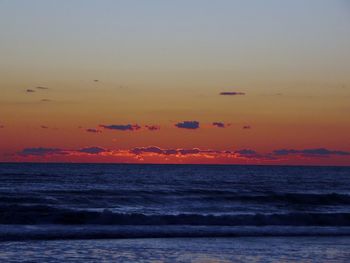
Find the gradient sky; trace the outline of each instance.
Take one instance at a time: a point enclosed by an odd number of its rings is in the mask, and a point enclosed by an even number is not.
[[[350,165],[350,2],[346,0],[285,0],[217,0],[181,0],[177,1],[155,0],[142,1],[82,0],[71,1],[65,0],[0,0],[0,161],[114,162],[296,164],[325,165]]]

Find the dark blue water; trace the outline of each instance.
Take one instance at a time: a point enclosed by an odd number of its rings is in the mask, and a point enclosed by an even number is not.
[[[289,167],[267,166],[217,166],[195,165],[117,165],[95,164],[0,164],[0,239],[94,238],[142,237],[227,236],[254,235],[350,235],[350,167]]]

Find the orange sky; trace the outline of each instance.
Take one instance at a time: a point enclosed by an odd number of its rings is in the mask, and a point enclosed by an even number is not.
[[[244,1],[202,1],[179,2],[177,7],[154,1],[149,4],[106,1],[105,5],[69,3],[61,6],[38,0],[33,6],[17,1],[0,2],[0,30],[4,33],[0,46],[0,161],[106,162],[196,163],[350,165],[350,31],[349,6],[343,1],[311,1],[307,4],[302,1],[290,1],[287,8],[271,0],[263,6],[258,1],[248,4]],[[82,151],[82,149],[101,149],[96,152]],[[154,125],[158,128],[150,131],[146,126]],[[132,130],[129,125],[139,125],[139,129]],[[149,149],[135,153],[135,148]],[[198,122],[198,127],[192,127],[192,122]],[[227,91],[232,95],[219,95]]]

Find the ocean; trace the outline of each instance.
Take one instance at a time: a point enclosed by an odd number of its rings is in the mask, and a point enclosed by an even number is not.
[[[263,262],[297,261],[314,262],[343,262],[350,260],[350,223],[350,167],[249,166],[211,165],[66,164],[5,164],[0,164],[0,262],[17,262],[19,255],[30,262],[97,262],[99,258],[109,262],[154,262],[151,260],[187,262],[243,262],[253,256]],[[65,251],[74,251],[64,259]],[[86,257],[78,252],[92,252]],[[181,261],[181,254],[189,256]]]

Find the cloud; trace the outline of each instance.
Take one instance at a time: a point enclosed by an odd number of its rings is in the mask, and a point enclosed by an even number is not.
[[[197,148],[192,148],[194,149],[179,149],[178,152],[179,153],[182,155],[197,154],[198,154],[204,151],[201,151],[201,150]]]
[[[50,127],[43,125],[39,126],[43,129],[48,129]]]
[[[226,124],[222,122],[213,122],[212,125],[217,127],[220,128],[225,128],[231,124]]]
[[[176,127],[186,129],[198,129],[199,127],[199,122],[197,121],[185,121],[175,124]]]
[[[253,150],[249,149],[244,149],[240,150],[234,152],[241,155],[257,155],[257,152]]]
[[[51,102],[53,100],[47,99],[41,99],[41,102]]]
[[[128,131],[135,131],[141,129],[141,128],[142,127],[137,124],[131,125],[133,124],[129,124],[125,125],[102,125],[98,126],[101,127],[105,129],[115,130]]]
[[[314,156],[329,156],[333,155],[338,156],[349,156],[350,154],[350,152],[343,151],[331,150],[324,148],[316,148],[314,149],[305,149],[301,150],[289,149],[281,149],[273,151],[273,154],[279,156],[295,155]]]
[[[244,128],[242,129],[251,129],[252,127],[248,125],[246,125],[242,127]]]
[[[147,147],[137,147],[130,150],[130,152],[136,155],[139,155],[145,153],[150,153],[161,154],[165,154],[165,151],[155,146],[151,146]]]
[[[4,125],[0,125],[0,129],[2,129],[6,127]]]
[[[85,130],[86,132],[95,133],[101,133],[101,130],[100,130],[93,128],[89,128]]]
[[[99,154],[105,152],[106,152],[108,151],[100,147],[86,147],[88,148],[83,148],[79,150],[78,151],[78,152],[90,154]]]
[[[145,126],[148,130],[153,131],[155,131],[160,130],[160,126],[156,125],[147,125]]]
[[[42,156],[61,155],[67,155],[88,154],[99,154],[104,153],[109,151],[103,148],[99,147],[89,147],[83,148],[76,150],[70,150],[66,149],[54,148],[36,147],[38,148],[26,148],[22,150],[22,151],[17,154],[20,156],[25,156],[23,157],[30,156],[37,156],[44,157]]]
[[[212,152],[211,150],[203,150],[203,151],[197,148],[189,149],[162,149],[158,147],[154,146],[150,146],[148,147],[139,147],[133,148],[133,149],[129,151],[134,154],[139,155],[146,153],[150,153],[162,155],[189,155]]]
[[[293,161],[305,161],[305,157],[316,160],[322,158],[328,158],[332,156],[337,157],[346,157],[350,156],[350,152],[328,150],[324,148],[299,150],[291,149],[284,149],[278,150],[268,153],[260,153],[252,149],[230,150],[217,150],[211,149],[189,148],[185,149],[181,148],[176,149],[172,148],[164,149],[156,146],[138,147],[130,149],[105,149],[101,147],[94,146],[77,149],[67,149],[39,147],[35,148],[26,148],[16,154],[20,157],[38,158],[43,157],[53,158],[57,161],[61,156],[67,160],[85,160],[73,158],[89,158],[93,156],[101,160],[112,160],[121,160],[112,158],[122,158],[122,160],[132,162],[137,161],[173,162],[198,162],[223,163],[230,163],[241,162],[248,163],[277,162],[277,163]]]
[[[229,96],[246,95],[244,92],[221,92],[220,95]]]
[[[218,154],[223,153],[227,154],[229,152],[224,152],[213,150],[202,150],[198,148],[184,149],[162,149],[156,146],[151,146],[147,147],[137,147],[130,150],[130,154],[131,153],[138,155],[147,154],[147,153],[163,155],[168,155],[166,156],[173,155],[179,155],[177,156],[183,155],[187,155],[208,154]]]
[[[271,154],[261,154],[255,151],[256,150],[246,149],[241,149],[243,150],[238,150],[234,152],[234,153],[237,157],[247,159],[264,160],[273,160],[277,159],[276,157]]]
[[[58,148],[49,148],[40,147],[36,148],[26,148],[21,151],[22,152],[17,153],[22,156],[38,156],[55,155],[64,155],[68,154],[68,152],[62,149]]]
[[[206,158],[213,159],[218,158],[218,159],[222,158],[248,160],[246,159],[253,160],[273,160],[277,159],[270,154],[263,155],[265,154],[260,154],[253,150],[247,149],[240,150],[236,151],[226,150],[214,150],[210,149],[204,150],[198,148],[180,149],[162,149],[158,147],[154,146],[147,147],[139,147],[131,149],[129,153],[139,156],[143,157],[156,155],[168,157],[179,157],[177,158],[185,157]]]
[[[163,151],[165,155],[176,155],[178,152],[178,150],[174,149],[164,149]]]
[[[26,89],[25,92],[28,93],[34,93],[38,91],[42,91],[50,89],[49,88],[41,86],[38,86],[38,87]],[[40,100],[43,101],[47,101],[45,100]]]

